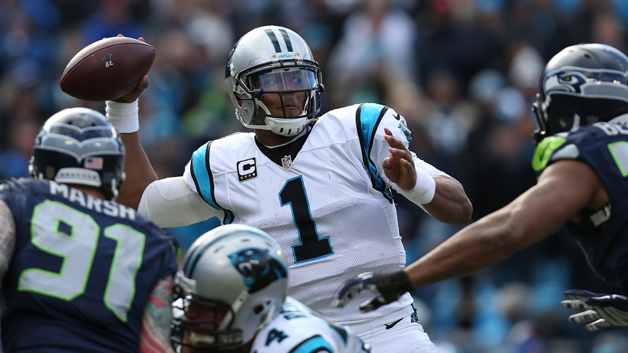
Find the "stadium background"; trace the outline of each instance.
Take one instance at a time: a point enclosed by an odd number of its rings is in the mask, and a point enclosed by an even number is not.
[[[192,152],[206,141],[243,129],[235,117],[224,86],[224,67],[228,53],[237,38],[258,25],[275,24],[290,27],[306,39],[322,67],[326,91],[322,112],[349,104],[370,101],[392,106],[407,119],[414,136],[411,147],[419,156],[462,182],[474,206],[474,221],[503,206],[536,182],[530,164],[534,148],[530,136],[536,125],[529,109],[538,88],[538,78],[547,60],[566,45],[598,41],[627,52],[628,0],[239,0],[0,0],[0,178],[26,176],[33,138],[44,120],[59,109],[82,105],[104,112],[104,104],[75,100],[60,91],[58,83],[66,63],[80,49],[96,40],[119,34],[135,38],[142,36],[156,48],[157,56],[149,76],[150,86],[140,99],[140,137],[160,177],[181,175]],[[563,289],[580,288],[603,292],[614,291],[593,275],[575,242],[561,232],[510,258],[506,262],[468,278],[452,280],[414,291],[422,322],[443,353],[563,353],[616,353],[628,351],[628,330],[614,329],[592,334],[566,321],[570,311],[560,307]],[[401,230],[410,263],[460,228],[439,224],[401,197],[397,197]],[[194,226],[170,229],[186,248],[196,236],[218,224],[216,218]]]

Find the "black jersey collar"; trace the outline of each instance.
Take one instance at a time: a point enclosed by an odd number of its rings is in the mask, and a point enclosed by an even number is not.
[[[271,148],[266,146],[261,143],[255,137],[255,142],[258,147],[262,153],[272,161],[278,165],[287,168],[293,163],[297,155],[303,146],[307,139],[313,129],[313,126],[308,126],[307,132],[298,138],[291,142],[285,145],[277,147]],[[290,165],[286,166],[285,161],[288,156],[290,160]]]

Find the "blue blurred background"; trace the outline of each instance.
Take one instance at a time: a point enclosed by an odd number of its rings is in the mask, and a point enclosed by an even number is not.
[[[287,26],[305,37],[322,67],[326,91],[322,111],[360,102],[377,102],[392,107],[406,118],[414,135],[411,147],[420,157],[461,181],[474,205],[474,221],[503,206],[536,182],[530,164],[534,146],[530,138],[535,125],[529,106],[534,101],[540,73],[548,59],[565,46],[586,42],[606,43],[627,53],[628,0],[245,0],[0,0],[0,178],[26,176],[33,140],[44,119],[63,108],[83,105],[104,112],[104,104],[77,100],[60,91],[59,78],[66,64],[81,48],[97,40],[119,34],[135,38],[142,36],[156,48],[157,57],[149,75],[150,85],[140,99],[141,141],[160,177],[180,176],[193,151],[206,141],[243,129],[235,117],[225,89],[223,73],[229,50],[240,36],[256,26],[271,24]],[[592,334],[566,320],[571,311],[560,307],[563,290],[574,287],[600,292],[618,292],[594,276],[575,242],[561,231],[499,265],[467,278],[453,280],[414,291],[420,318],[427,331],[443,353],[616,353],[628,351],[628,330],[614,329]],[[461,228],[439,224],[401,197],[396,197],[402,234],[410,263]],[[215,218],[193,226],[168,230],[187,248],[199,234],[219,224]]]

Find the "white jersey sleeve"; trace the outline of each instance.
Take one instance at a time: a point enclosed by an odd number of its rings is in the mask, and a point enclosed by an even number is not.
[[[258,353],[339,353],[366,353],[370,351],[358,337],[350,332],[348,328],[330,322],[315,314],[302,304],[294,299],[288,297],[281,313],[259,332],[255,337],[251,352]]]
[[[161,228],[184,226],[200,222],[219,215],[218,211],[212,208],[192,189],[186,183],[183,177],[174,177],[155,181],[147,186],[143,194],[138,208],[138,212],[150,219]]]

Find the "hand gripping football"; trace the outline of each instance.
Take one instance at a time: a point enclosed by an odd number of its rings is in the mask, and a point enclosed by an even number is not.
[[[110,37],[93,43],[83,49],[72,58],[63,72],[60,83],[62,91],[78,99],[92,101],[100,101],[111,100],[121,97],[137,86],[141,78],[149,72],[155,57],[155,50],[151,45],[136,39],[125,37]]]

